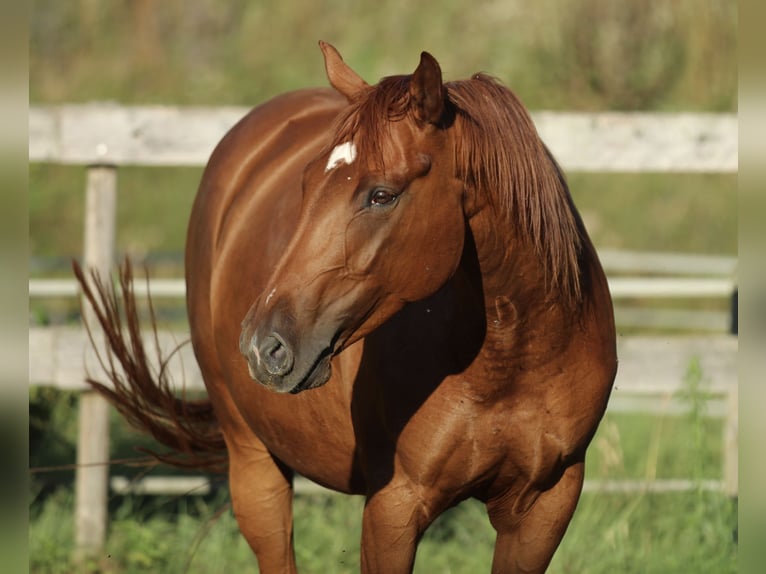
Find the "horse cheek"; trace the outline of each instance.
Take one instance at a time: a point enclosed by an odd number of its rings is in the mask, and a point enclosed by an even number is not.
[[[402,298],[408,301],[414,301],[423,299],[435,293],[452,277],[460,263],[464,240],[464,223],[462,217],[456,216],[452,222],[447,214],[444,218],[435,217],[433,221],[440,221],[439,225],[431,226],[425,237],[420,236],[411,240],[412,249],[408,256],[409,262],[407,267],[399,266],[400,272],[407,274],[397,277],[400,285],[404,285],[406,290]],[[462,212],[454,211],[453,213],[459,214]]]
[[[376,230],[364,218],[355,217],[347,224],[344,240],[344,263],[347,272],[353,276],[368,275],[380,254],[380,241],[376,240]]]

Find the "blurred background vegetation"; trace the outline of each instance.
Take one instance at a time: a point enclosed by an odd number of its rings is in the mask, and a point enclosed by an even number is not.
[[[732,0],[678,0],[648,4],[639,0],[539,0],[533,4],[519,0],[444,1],[436,3],[395,0],[384,2],[344,0],[307,1],[239,0],[138,0],[106,2],[99,0],[31,0],[30,97],[33,102],[111,100],[128,103],[221,104],[252,105],[287,89],[326,84],[317,42],[320,38],[335,44],[347,60],[368,81],[413,70],[423,49],[436,55],[447,78],[458,79],[479,71],[493,73],[513,88],[531,109],[593,110],[657,109],[727,111],[736,109],[737,6]]]
[[[428,2],[364,0],[31,0],[29,14],[30,105],[111,101],[127,104],[206,105],[255,105],[276,94],[296,88],[327,85],[317,40],[333,42],[349,64],[371,83],[386,75],[412,72],[423,49],[439,59],[446,80],[464,78],[479,70],[493,74],[514,90],[530,110],[635,110],[737,112],[737,3],[733,0],[650,2],[642,0],[489,0]],[[736,572],[736,509],[723,497],[700,490],[682,495],[586,495],[552,568],[556,572]],[[597,247],[735,255],[737,251],[736,174],[613,174],[571,173],[571,190]],[[211,527],[207,522],[224,503],[225,495],[182,499],[113,497],[108,560],[93,565],[93,571],[221,572],[251,567],[253,560],[228,513]],[[704,418],[620,416],[608,417],[593,443],[590,478],[719,478],[721,421]],[[180,277],[186,223],[202,168],[120,168],[117,252],[148,264],[151,274]],[[69,260],[82,252],[85,168],[34,163],[29,176],[30,271],[33,276],[69,276]],[[298,558],[305,571],[357,571],[360,503],[357,499],[306,499],[298,501]],[[30,563],[32,572],[72,572],[71,470],[34,474],[31,483]],[[417,558],[420,572],[488,572],[493,533],[479,504],[457,508],[431,530]],[[30,466],[67,464],[74,461],[76,395],[38,387],[30,393]],[[66,322],[78,316],[76,301],[32,302],[32,323]],[[131,456],[134,445],[146,444],[114,417],[112,457]]]

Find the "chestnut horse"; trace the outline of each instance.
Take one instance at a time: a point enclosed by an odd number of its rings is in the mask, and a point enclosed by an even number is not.
[[[496,534],[492,572],[543,572],[571,520],[582,488],[585,451],[604,413],[617,366],[613,310],[605,276],[558,167],[516,96],[491,77],[479,73],[468,80],[443,83],[439,63],[425,51],[414,74],[390,77],[371,87],[349,68],[332,46],[320,42],[331,89],[310,89],[281,95],[252,110],[220,141],[204,172],[189,223],[186,251],[187,308],[193,346],[210,398],[196,403],[175,397],[163,377],[153,376],[140,345],[129,271],[123,275],[124,301],[131,316],[128,334],[121,332],[114,291],[101,286],[94,296],[80,272],[81,284],[96,307],[125,376],[112,371],[115,387],[98,386],[134,421],[189,457],[185,463],[203,465],[207,454],[226,457],[233,509],[240,528],[257,557],[261,573],[295,572],[292,521],[293,474],[297,473],[336,491],[365,495],[361,545],[361,572],[403,573],[412,571],[418,541],[437,515],[470,496],[484,502]]]

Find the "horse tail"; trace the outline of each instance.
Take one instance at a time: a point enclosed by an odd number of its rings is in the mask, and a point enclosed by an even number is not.
[[[157,368],[150,365],[141,331],[133,285],[133,277],[130,263],[127,257],[119,275],[121,297],[111,283],[106,284],[96,273],[91,273],[92,282],[87,280],[81,266],[74,260],[73,269],[77,280],[104,333],[107,349],[106,358],[99,352],[92,332],[86,321],[88,337],[111,384],[105,384],[88,376],[85,381],[112,404],[132,426],[151,435],[163,445],[170,448],[170,452],[162,453],[147,449],[143,450],[160,461],[175,466],[225,472],[229,460],[222,432],[210,399],[187,399],[182,391],[180,396],[172,389],[168,366],[170,360],[180,348],[182,343],[165,356],[160,349],[155,313],[149,296],[149,308],[151,319],[151,331],[156,348]]]

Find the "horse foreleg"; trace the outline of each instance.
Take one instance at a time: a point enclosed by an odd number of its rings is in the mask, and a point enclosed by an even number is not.
[[[229,445],[230,464],[229,473],[230,490],[233,510],[242,534],[256,555],[261,574],[288,574],[296,572],[296,568],[293,541],[293,525],[292,506],[293,492],[291,476],[279,466],[268,451],[262,445],[245,447]]]
[[[393,480],[391,483],[368,498],[364,511],[362,525],[361,558],[361,573],[366,574],[403,574],[410,573],[413,569],[417,545],[423,533],[432,520],[432,504],[428,504],[412,485],[408,483],[397,485]]]
[[[575,510],[582,487],[585,465],[581,462],[568,467],[557,484],[551,488],[539,494],[530,507],[519,514],[517,500],[504,497],[490,500],[487,505],[491,522],[497,532],[497,536],[492,565],[492,574],[527,574],[544,572],[549,564],[563,536]]]

